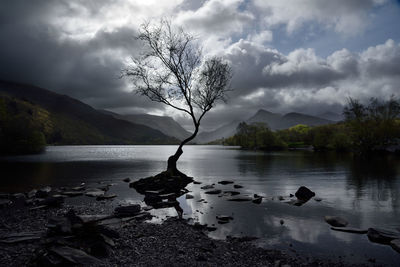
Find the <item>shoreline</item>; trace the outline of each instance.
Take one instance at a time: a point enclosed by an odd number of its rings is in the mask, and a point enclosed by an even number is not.
[[[252,242],[254,238],[246,237],[218,240],[207,237],[207,229],[200,225],[190,225],[186,220],[172,217],[159,224],[145,222],[142,218],[130,220],[116,227],[112,227],[118,234],[119,238],[113,238],[114,246],[109,248],[106,253],[95,257],[100,261],[90,266],[278,266],[369,266],[365,264],[354,264],[340,260],[321,259],[296,255],[290,255],[283,251],[260,248],[255,246]],[[44,248],[49,248],[48,241],[49,237],[48,230],[50,218],[63,218],[72,208],[76,214],[91,215],[105,215],[112,214],[114,208],[106,202],[93,202],[81,206],[64,204],[63,206],[51,208],[30,210],[25,207],[19,209],[7,208],[1,209],[0,230],[0,236],[14,232],[25,232],[42,231],[41,239],[20,242],[13,244],[0,243],[0,256],[3,260],[0,264],[7,266],[44,266],[36,261],[38,256]],[[57,245],[69,241],[65,236],[63,241],[57,240]],[[75,246],[79,249],[83,246]],[[75,264],[67,264],[68,267]]]

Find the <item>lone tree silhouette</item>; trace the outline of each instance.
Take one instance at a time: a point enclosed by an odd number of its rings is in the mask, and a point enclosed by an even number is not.
[[[195,41],[194,36],[187,33],[181,28],[174,28],[169,21],[161,20],[158,24],[147,23],[141,25],[138,37],[143,43],[145,50],[141,55],[132,59],[132,64],[123,71],[123,76],[132,78],[136,92],[148,98],[152,101],[159,102],[187,114],[191,117],[194,127],[194,132],[181,142],[174,155],[168,157],[167,173],[172,176],[180,176],[184,175],[177,169],[177,161],[183,153],[183,146],[195,138],[198,132],[201,121],[207,112],[211,110],[219,100],[226,101],[226,94],[229,90],[229,83],[233,73],[228,63],[218,57],[205,58],[202,54],[201,48]]]

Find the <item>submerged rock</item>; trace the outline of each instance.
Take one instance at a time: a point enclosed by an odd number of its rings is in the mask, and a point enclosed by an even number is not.
[[[213,189],[215,187],[212,185],[207,185],[200,187],[200,188],[204,190],[210,189]]]
[[[316,195],[315,194],[315,193],[306,187],[304,186],[302,186],[296,191],[295,196],[299,199],[305,201],[307,201]]]
[[[262,200],[262,197],[259,197],[252,200],[252,202],[256,204],[261,204]]]
[[[370,241],[378,243],[389,244],[392,240],[396,239],[400,239],[400,232],[385,229],[373,228],[369,228],[368,231],[367,235]]]
[[[390,244],[393,249],[399,253],[400,253],[400,239],[395,239],[391,241]]]
[[[332,226],[337,227],[344,227],[348,225],[348,221],[343,218],[342,218],[338,216],[325,216],[324,219],[326,222]]]
[[[331,227],[332,230],[345,232],[352,233],[363,234],[365,234],[369,231],[366,229],[353,228],[345,227]]]
[[[213,190],[207,191],[206,190],[205,194],[220,194],[222,191],[218,189]]]

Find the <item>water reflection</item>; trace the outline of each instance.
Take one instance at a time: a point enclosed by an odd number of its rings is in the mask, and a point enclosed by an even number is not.
[[[373,244],[367,240],[366,236],[332,231],[323,220],[323,216],[328,215],[342,216],[350,222],[350,226],[363,228],[374,227],[393,228],[400,227],[399,217],[400,181],[400,158],[395,156],[360,159],[348,154],[316,153],[308,151],[278,152],[267,153],[234,149],[215,146],[187,146],[179,163],[180,170],[200,181],[201,185],[190,184],[187,188],[195,198],[188,200],[183,196],[177,199],[185,217],[189,217],[203,224],[215,225],[219,228],[209,235],[216,238],[224,238],[228,235],[246,235],[260,237],[259,244],[268,247],[288,249],[314,254],[328,254],[345,256],[356,259],[374,258],[378,259],[378,263],[393,264],[400,260],[399,255],[389,247]],[[165,160],[174,150],[175,146],[131,146],[119,147],[97,146],[95,147],[60,147],[50,148],[49,153],[39,156],[11,158],[0,160],[0,166],[4,174],[0,182],[1,191],[26,191],[31,188],[46,185],[62,186],[106,180],[117,184],[109,189],[119,197],[115,201],[143,202],[143,196],[138,194],[120,180],[129,176],[133,179],[145,177],[158,173],[165,168]],[[234,190],[250,196],[256,193],[266,197],[261,204],[229,202],[225,198],[206,194],[199,187],[213,183],[223,191]],[[308,187],[323,201],[317,202],[312,199],[300,208],[278,200],[278,196],[284,196],[286,201],[302,184]],[[218,225],[216,215],[230,215],[235,219],[228,224]],[[216,183],[222,180],[232,180],[237,184],[244,185],[243,189],[234,189],[232,185],[220,185]],[[173,208],[164,210],[162,214],[176,216],[176,212]]]

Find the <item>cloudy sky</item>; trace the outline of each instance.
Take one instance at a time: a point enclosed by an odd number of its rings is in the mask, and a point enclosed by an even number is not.
[[[327,111],[340,112],[348,97],[353,97],[365,101],[371,97],[388,98],[392,95],[400,97],[400,1],[388,0],[248,0],[171,0],[167,1],[147,0],[1,0],[0,7],[0,79],[17,81],[32,84],[77,98],[95,107],[123,113],[147,113],[172,116],[187,127],[191,124],[189,120],[157,103],[153,103],[133,93],[129,80],[119,79],[120,72],[129,57],[137,55],[143,46],[135,38],[140,24],[147,20],[156,20],[163,17],[171,19],[174,24],[197,36],[206,55],[219,55],[231,62],[234,73],[228,104],[220,104],[204,119],[204,129],[210,129],[234,119],[246,119],[261,108],[280,113],[295,111],[318,115]]]

